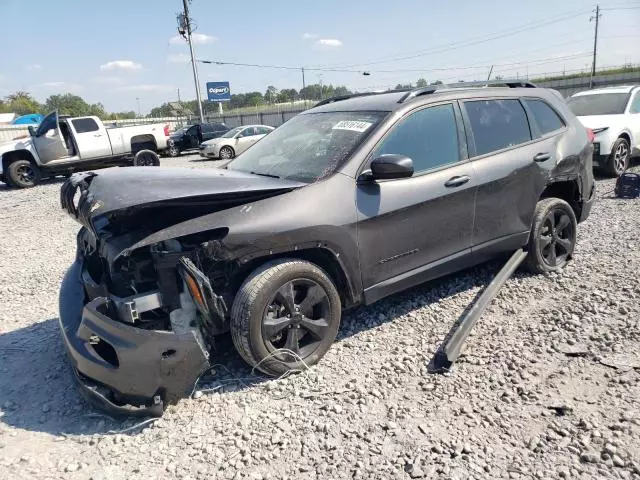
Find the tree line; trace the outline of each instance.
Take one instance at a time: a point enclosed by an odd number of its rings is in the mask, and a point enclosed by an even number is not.
[[[0,99],[0,113],[14,113],[21,115],[32,113],[40,113],[45,114],[58,109],[60,115],[81,116],[97,116],[105,120],[128,119],[136,118],[136,111],[112,112],[107,112],[101,103],[88,103],[82,97],[68,93],[51,95],[42,104],[35,100],[28,91],[19,91]],[[281,104],[304,100],[318,101],[329,97],[352,94],[351,90],[345,86],[324,85],[319,83],[308,85],[299,90],[292,88],[277,89],[274,85],[268,86],[264,93],[257,91],[242,93],[232,94],[230,102],[226,103],[225,107],[230,110],[240,108],[253,107],[270,104]],[[172,116],[176,113],[168,101],[151,109],[149,117],[163,117]],[[183,108],[193,113],[198,111],[196,99],[180,102]],[[429,85],[427,81],[421,78],[415,83],[415,87],[423,87]],[[414,84],[397,84],[395,89],[413,88]],[[205,111],[213,109],[209,101],[203,101],[202,104]],[[430,85],[443,84],[440,80]]]
[[[25,91],[19,91],[5,97],[4,99],[0,99],[0,113],[14,113],[18,115],[22,115],[36,113],[46,114],[57,109],[60,115],[81,116],[97,116],[104,120],[126,119],[135,118],[137,114],[133,111],[121,112],[106,112],[104,106],[100,103],[89,104],[84,99],[79,96],[68,93],[52,95],[47,98],[44,103],[40,103],[32,97],[30,93]]]

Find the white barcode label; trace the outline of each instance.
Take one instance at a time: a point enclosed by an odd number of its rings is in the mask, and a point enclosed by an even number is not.
[[[355,131],[361,133],[366,131],[373,123],[362,121],[340,121],[332,128],[335,129]]]

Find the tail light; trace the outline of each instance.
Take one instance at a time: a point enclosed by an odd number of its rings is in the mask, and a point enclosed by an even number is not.
[[[590,143],[593,143],[595,139],[595,135],[592,129],[590,128],[586,128],[588,137]]]
[[[170,137],[169,128],[169,124],[166,124],[164,127],[164,135],[168,137],[169,135]]]

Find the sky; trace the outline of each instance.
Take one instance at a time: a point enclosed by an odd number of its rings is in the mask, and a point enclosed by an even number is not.
[[[359,91],[382,89],[422,79],[448,81],[486,79],[492,64],[494,76],[513,77],[590,68],[595,23],[589,20],[596,3],[583,0],[538,0],[531,2],[459,0],[450,2],[421,0],[314,1],[292,0],[253,1],[190,0],[190,12],[195,28],[194,38],[196,57],[202,60],[296,67],[292,70],[200,64],[198,68],[203,97],[206,81],[230,81],[232,94],[266,89],[269,84],[279,88],[302,88],[301,66],[306,67],[305,83],[340,84]],[[90,103],[101,102],[108,111],[140,110],[143,114],[163,102],[178,100],[178,88],[183,101],[196,97],[187,44],[176,33],[176,14],[182,9],[182,0],[66,0],[55,2],[40,0],[0,0],[0,97],[21,89],[29,92],[42,103],[50,94],[70,92],[81,96]],[[640,0],[610,0],[600,3],[601,11],[597,67],[640,63]]]

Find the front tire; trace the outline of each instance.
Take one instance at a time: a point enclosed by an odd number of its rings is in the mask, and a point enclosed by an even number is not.
[[[172,157],[176,157],[180,155],[181,152],[180,152],[179,148],[174,145],[171,145],[168,150],[168,155]]]
[[[629,143],[626,139],[621,137],[616,140],[612,147],[606,166],[606,171],[610,176],[619,177],[629,167],[630,159],[630,150]]]
[[[29,188],[34,186],[41,180],[41,174],[39,168],[28,160],[22,159],[12,161],[8,166],[6,176],[9,185],[19,188]]]
[[[292,259],[282,259],[270,262],[255,270],[244,282],[235,297],[231,311],[231,334],[236,349],[248,364],[269,375],[278,376],[293,370],[299,371],[318,362],[326,353],[335,340],[341,319],[341,301],[335,285],[323,270],[310,262]]]
[[[235,156],[235,152],[232,147],[227,146],[225,146],[221,148],[219,152],[219,156],[221,160],[229,160],[234,158]]]
[[[577,236],[577,223],[575,213],[569,204],[563,200],[556,198],[547,198],[538,202],[536,207],[528,245],[528,255],[526,261],[527,268],[534,273],[548,273],[557,271],[565,267],[572,255],[574,250]]]

